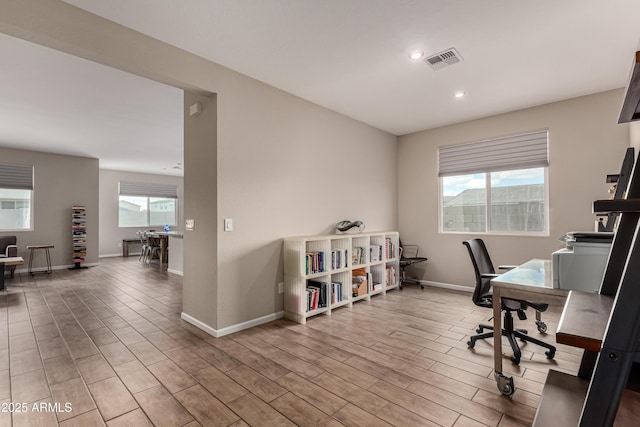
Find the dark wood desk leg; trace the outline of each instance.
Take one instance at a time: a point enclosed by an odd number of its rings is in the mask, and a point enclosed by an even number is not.
[[[168,237],[165,237],[161,239],[161,263],[163,264],[167,264],[168,262]]]
[[[598,353],[587,350],[584,350],[583,356],[581,362],[577,376],[584,379],[590,380],[597,361]]]
[[[5,265],[4,263],[0,263],[0,290],[5,290]]]

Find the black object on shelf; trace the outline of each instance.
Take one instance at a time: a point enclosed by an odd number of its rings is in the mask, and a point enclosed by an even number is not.
[[[620,173],[616,175],[607,175],[607,183],[616,183],[616,189],[613,198],[615,200],[623,199],[626,195],[627,188],[629,184],[631,174],[634,162],[634,147],[629,147],[626,151],[621,168]],[[619,212],[613,212],[610,211],[606,213],[607,218],[605,223],[601,218],[598,225],[598,231],[605,232],[613,232],[617,220],[619,216]]]

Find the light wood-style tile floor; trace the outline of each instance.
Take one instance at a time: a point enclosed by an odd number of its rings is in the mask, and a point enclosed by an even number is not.
[[[50,275],[19,275],[6,281],[8,290],[0,294],[0,426],[210,426],[340,426],[518,426],[531,424],[548,368],[576,373],[581,353],[560,345],[554,361],[547,360],[541,348],[524,344],[522,362],[518,368],[505,359],[505,371],[514,376],[517,390],[512,399],[500,395],[492,375],[492,342],[480,342],[470,351],[465,342],[480,321],[486,321],[492,313],[474,306],[468,293],[407,285],[403,291],[393,291],[333,312],[331,316],[312,317],[305,326],[282,320],[216,339],[180,320],[182,289],[181,278],[131,258],[101,259],[100,266],[78,271],[57,270]],[[560,309],[554,306],[545,316],[551,332],[545,339],[553,342]],[[531,334],[538,335],[532,320],[525,322]]]

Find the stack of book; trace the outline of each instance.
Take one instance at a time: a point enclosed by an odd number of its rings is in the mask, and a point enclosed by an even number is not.
[[[73,249],[73,261],[77,268],[81,263],[85,262],[85,258],[87,254],[86,229],[86,215],[84,206],[78,206],[74,205],[72,208],[72,227]]]

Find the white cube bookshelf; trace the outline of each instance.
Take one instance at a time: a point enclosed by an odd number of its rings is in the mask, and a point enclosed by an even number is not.
[[[371,232],[355,234],[338,234],[288,238],[284,239],[284,271],[285,277],[284,300],[285,318],[304,324],[308,318],[321,313],[330,315],[332,310],[344,306],[351,307],[352,303],[363,299],[368,300],[374,295],[382,294],[399,286],[399,232]],[[327,306],[307,311],[307,288],[309,280],[328,283]],[[352,296],[352,272],[359,268],[365,268],[368,277],[367,290],[364,295]],[[342,286],[341,298],[331,298],[332,282],[340,282]],[[341,262],[337,265],[332,265],[332,251],[340,252]],[[319,269],[308,268],[309,259],[312,264],[318,265]],[[376,253],[372,257],[372,250]]]

